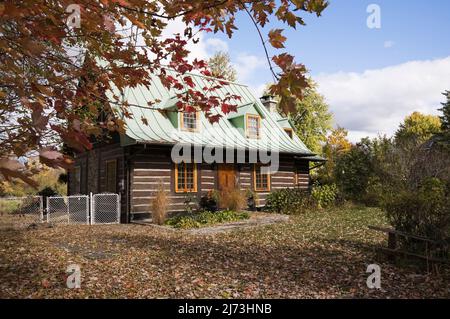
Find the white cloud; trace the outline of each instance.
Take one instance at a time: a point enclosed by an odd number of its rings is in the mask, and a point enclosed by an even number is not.
[[[384,44],[384,48],[392,48],[395,44],[395,42],[390,40],[389,41],[385,41]]]
[[[233,64],[237,71],[238,75],[240,81],[244,82],[254,75],[255,70],[262,67],[266,66],[265,60],[261,57],[253,55],[246,53],[239,53],[233,60]]]
[[[206,47],[206,49],[209,53],[213,54],[218,51],[223,51],[227,52],[228,50],[228,43],[218,38],[208,38],[204,40],[202,44]]]
[[[249,85],[249,88],[250,90],[253,94],[257,98],[262,96],[266,88],[268,83],[265,84]]]
[[[415,111],[431,114],[437,114],[437,110],[443,100],[441,92],[450,88],[450,56],[446,58],[423,61],[413,61],[398,65],[374,70],[368,70],[361,73],[348,73],[342,72],[331,74],[321,74],[315,78],[319,85],[319,90],[326,98],[335,116],[336,124],[348,128],[353,141],[364,135],[373,136],[379,133],[392,135],[405,116]]]

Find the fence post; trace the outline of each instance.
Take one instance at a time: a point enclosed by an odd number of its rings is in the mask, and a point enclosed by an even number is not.
[[[95,212],[94,211],[94,205],[93,200],[94,202],[94,197],[91,191],[90,194],[90,223],[91,225],[95,223],[94,216]]]
[[[121,197],[120,192],[117,197],[117,223],[120,224],[120,219],[121,215],[120,212],[121,204],[120,206],[121,201]]]
[[[67,221],[69,225],[70,223],[70,206],[69,208],[70,202],[70,196],[66,196],[67,202],[67,206],[66,204],[67,210]],[[61,197],[64,199],[64,196]]]
[[[49,223],[49,217],[50,211],[49,207],[50,208],[49,204],[50,200],[50,196],[49,195],[46,199],[47,206],[46,210],[47,208],[47,223]]]
[[[89,211],[90,213],[90,205],[89,196],[87,195],[85,196],[86,202],[86,224],[89,225],[90,223],[90,219],[89,221],[90,216]]]
[[[42,223],[44,222],[43,207],[43,196],[39,196],[40,205],[39,210],[40,208],[40,222]]]

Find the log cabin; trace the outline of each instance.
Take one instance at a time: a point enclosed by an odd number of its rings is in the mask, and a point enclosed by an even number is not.
[[[208,192],[215,190],[225,191],[236,188],[257,193],[257,207],[264,207],[268,193],[279,189],[296,187],[310,189],[310,162],[323,162],[324,159],[311,152],[296,134],[295,129],[289,119],[278,112],[276,100],[269,96],[256,99],[247,86],[227,81],[215,94],[222,96],[229,94],[241,97],[233,101],[237,106],[237,111],[223,114],[216,123],[211,123],[202,112],[180,112],[176,106],[178,91],[164,87],[156,76],[149,87],[128,88],[122,95],[129,105],[128,110],[132,117],[125,117],[118,108],[114,110],[114,116],[119,116],[124,122],[124,132],[113,134],[110,139],[94,141],[92,150],[75,154],[75,165],[68,175],[68,194],[117,193],[121,195],[121,222],[127,222],[151,214],[151,201],[157,189],[162,186],[169,193],[170,203],[169,212],[174,213],[185,211],[187,202],[198,201]],[[205,88],[218,79],[190,74],[197,89]],[[183,145],[182,159],[174,160],[174,148]],[[268,156],[276,165],[266,163]],[[212,109],[212,113],[221,114],[220,110]],[[193,156],[186,155],[191,147]]]

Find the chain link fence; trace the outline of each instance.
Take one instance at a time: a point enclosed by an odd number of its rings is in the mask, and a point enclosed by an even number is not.
[[[91,224],[111,224],[120,223],[120,197],[118,194],[108,193],[103,194],[96,194],[92,196],[91,219]]]
[[[89,196],[85,195],[76,195],[72,196],[55,196],[47,198],[47,222],[54,224],[89,224]]]
[[[47,222],[54,224],[69,224],[69,213],[68,196],[54,196],[52,197],[47,197]]]
[[[89,196],[85,195],[79,195],[77,196],[68,196],[68,200],[69,224],[90,224],[89,215]]]
[[[33,224],[37,224],[43,221],[43,201],[41,196],[25,196],[23,197],[12,197],[0,198],[0,228],[18,228],[27,227]]]
[[[120,223],[120,198],[119,194],[105,193],[88,196],[84,195],[60,196],[46,197],[46,210],[43,206],[44,202],[41,196],[14,197],[0,198],[0,228],[13,228],[27,226],[42,222],[46,222],[52,224],[113,224]]]

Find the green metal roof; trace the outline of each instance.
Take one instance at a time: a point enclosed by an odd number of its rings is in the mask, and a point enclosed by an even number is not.
[[[201,127],[199,132],[185,132],[173,124],[174,116],[180,116],[170,107],[178,101],[174,97],[178,93],[184,91],[167,90],[161,83],[157,76],[153,76],[152,84],[149,88],[142,86],[126,89],[123,97],[130,105],[128,110],[132,115],[131,119],[123,117],[119,108],[114,108],[125,123],[125,135],[120,139],[123,146],[139,143],[154,144],[170,144],[183,143],[214,147],[241,149],[258,149],[276,152],[309,155],[314,155],[295,134],[292,139],[286,134],[279,122],[280,115],[268,111],[258,98],[254,97],[247,86],[230,82],[212,94],[224,97],[228,93],[240,96],[241,100],[235,100],[230,102],[238,105],[238,111],[224,115],[217,123],[210,123],[202,113],[200,121]],[[252,111],[252,109],[257,111],[261,116],[261,137],[257,139],[250,139],[245,136],[242,127],[237,127],[231,119]],[[195,90],[200,90],[211,85],[211,81],[219,81],[219,80],[195,74],[190,74],[196,86]],[[148,101],[162,101],[148,108]],[[214,109],[211,114],[222,114],[220,110]],[[169,111],[169,115],[165,114],[157,109]],[[148,126],[141,121],[143,117],[147,120]],[[172,76],[176,76],[176,72],[168,70]]]

